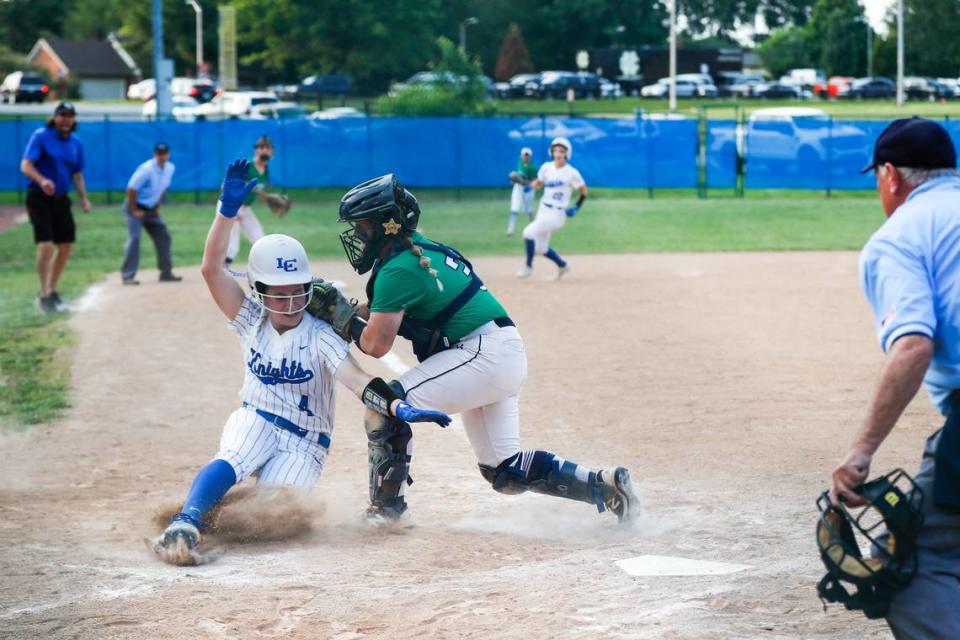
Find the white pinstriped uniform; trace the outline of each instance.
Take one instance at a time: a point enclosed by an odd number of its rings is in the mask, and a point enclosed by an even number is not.
[[[547,161],[540,167],[537,178],[543,182],[544,188],[535,219],[523,229],[523,238],[535,241],[535,253],[541,254],[548,250],[551,233],[565,226],[567,218],[565,210],[569,205],[573,191],[586,185],[579,171],[568,163],[558,169],[552,161]]]
[[[298,326],[281,334],[275,330],[259,303],[248,296],[229,326],[236,331],[242,348],[245,377],[239,397],[245,405],[233,412],[225,424],[217,457],[231,464],[239,482],[260,469],[259,482],[292,485],[310,489],[320,476],[328,451],[322,444],[332,433],[335,411],[335,372],[348,353],[348,344],[325,322],[305,313]],[[256,410],[267,412],[286,420],[308,433],[302,437],[262,417]]]

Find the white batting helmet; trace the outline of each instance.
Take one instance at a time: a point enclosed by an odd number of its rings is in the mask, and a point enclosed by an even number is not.
[[[529,147],[523,147],[520,152],[520,156],[527,155],[532,157],[533,153],[531,148]]]
[[[288,300],[288,309],[284,311],[270,311],[287,315],[293,315],[305,309],[312,296],[312,274],[306,251],[300,242],[289,236],[281,234],[269,234],[257,240],[250,249],[247,268],[247,276],[252,292],[262,306],[265,298]],[[307,295],[301,307],[293,309],[293,300],[300,297],[304,294],[284,295],[267,294],[267,286],[285,286],[302,284]]]
[[[565,137],[557,137],[552,140],[550,144],[550,148],[551,152],[555,146],[560,146],[565,148],[567,152],[566,156],[568,160],[572,158],[572,145],[569,140]]]

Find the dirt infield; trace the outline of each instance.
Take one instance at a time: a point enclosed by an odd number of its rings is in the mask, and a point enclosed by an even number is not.
[[[2,436],[0,471],[0,637],[7,638],[687,638],[888,638],[885,625],[833,608],[825,615],[813,589],[822,569],[813,544],[814,501],[857,425],[882,358],[872,335],[867,305],[857,289],[856,256],[851,253],[762,254],[758,253],[577,257],[568,281],[546,282],[546,265],[528,282],[513,279],[516,259],[476,259],[473,263],[508,308],[527,342],[531,373],[521,398],[524,446],[541,446],[588,465],[629,465],[645,506],[640,526],[627,532],[588,506],[534,495],[502,496],[491,491],[478,473],[462,429],[418,425],[410,501],[416,527],[396,535],[365,529],[357,521],[366,498],[366,446],[359,403],[341,390],[331,458],[310,503],[313,530],[292,540],[254,544],[230,543],[222,560],[201,567],[179,568],[158,563],[142,542],[156,533],[150,515],[183,495],[195,470],[215,453],[222,421],[236,405],[242,364],[235,341],[193,270],[182,285],[160,285],[147,273],[140,288],[123,288],[116,274],[73,320],[80,336],[75,355],[73,407],[64,421]],[[918,398],[877,457],[875,470],[916,467],[923,440],[938,420],[924,398]],[[728,576],[632,577],[614,562],[646,554],[735,563],[750,567]],[[317,264],[320,274],[347,282],[355,296],[360,280],[338,262]],[[391,376],[385,364],[360,356],[369,370]],[[414,363],[409,350],[399,349],[400,360]]]

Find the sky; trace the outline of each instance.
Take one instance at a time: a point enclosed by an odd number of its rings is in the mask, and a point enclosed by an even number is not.
[[[883,33],[887,31],[883,19],[888,9],[895,4],[895,0],[859,0],[865,9],[866,14],[869,21],[876,31]]]

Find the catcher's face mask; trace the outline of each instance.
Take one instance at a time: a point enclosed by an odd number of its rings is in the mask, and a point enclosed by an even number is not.
[[[355,222],[349,222],[350,227],[339,235],[346,254],[353,268],[360,274],[365,273],[371,269],[386,239],[383,229],[378,229],[368,220],[359,220]]]
[[[862,485],[858,491],[867,501],[866,505],[851,511],[842,503],[833,505],[826,490],[817,500],[820,517],[816,529],[816,538],[822,560],[827,568],[827,574],[817,585],[818,594],[823,602],[841,602],[848,610],[860,609],[869,618],[878,618],[886,615],[892,595],[909,583],[916,571],[915,539],[923,521],[921,510],[923,495],[910,476],[900,469]],[[857,591],[850,593],[842,583],[855,587]]]

